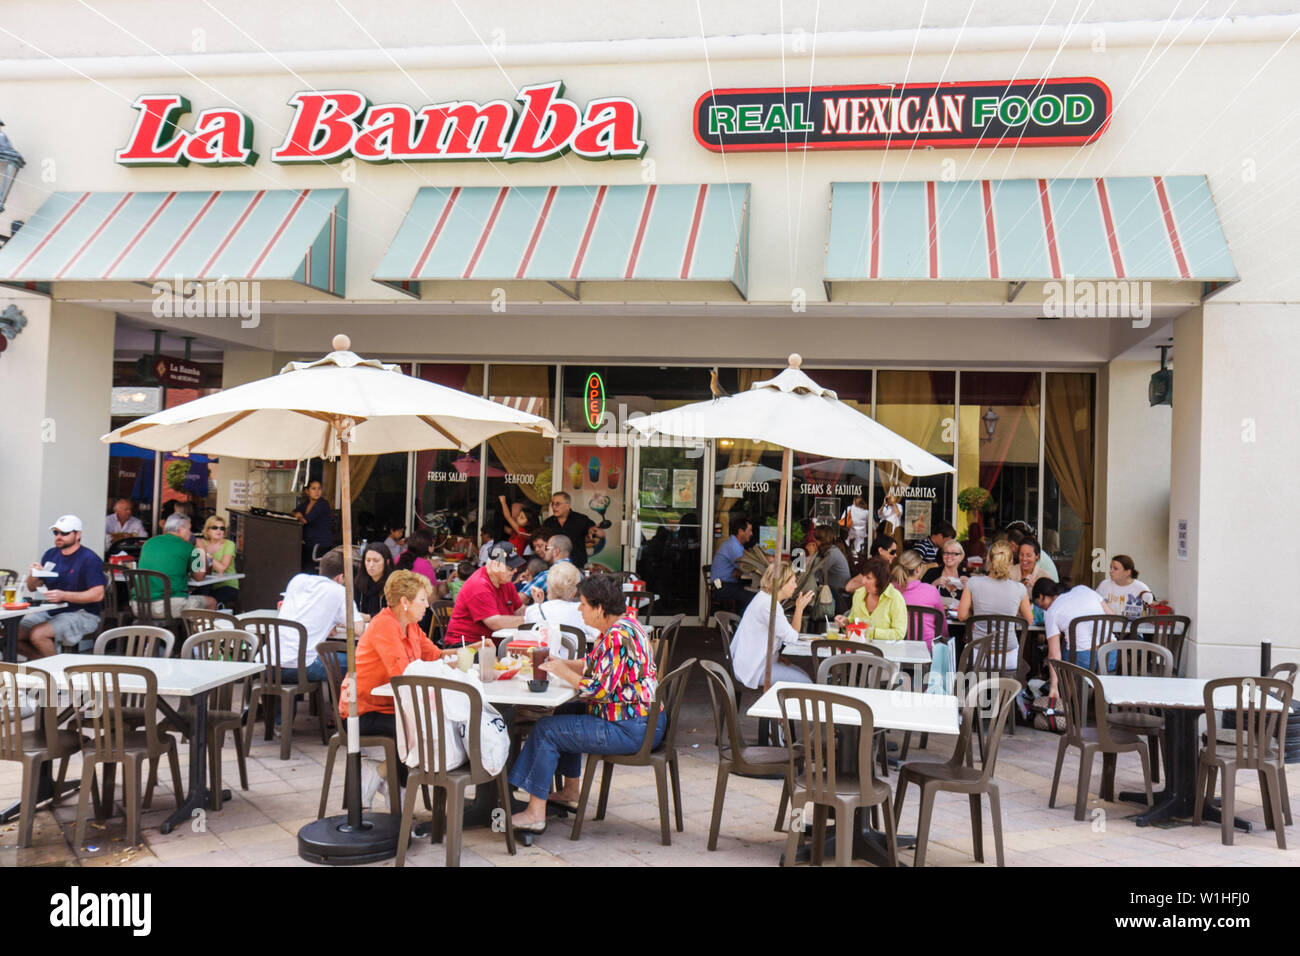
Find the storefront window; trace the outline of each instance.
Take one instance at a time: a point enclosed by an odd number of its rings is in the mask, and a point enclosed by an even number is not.
[[[716,448],[714,487],[715,493],[713,551],[735,530],[733,524],[737,518],[748,518],[757,527],[751,545],[758,544],[771,553],[775,553],[775,540],[780,491],[783,451],[779,446],[741,439],[719,439]]]
[[[414,488],[415,494],[408,533],[418,529],[430,530],[437,544],[444,543],[449,536],[470,538],[477,551],[479,518],[478,507],[481,466],[477,448],[467,452],[456,450],[426,450],[417,452]],[[482,394],[483,368],[481,364],[422,364],[417,369],[418,378],[478,395]]]
[[[961,383],[960,450],[958,464],[959,489],[979,487],[989,493],[989,501],[982,512],[959,514],[959,521],[977,526],[968,533],[973,541],[982,534],[986,538],[1014,521],[1023,521],[1034,528],[1038,518],[1040,376],[1038,372],[962,372]]]
[[[944,461],[952,463],[956,435],[954,405],[956,378],[952,371],[882,370],[877,375],[876,419],[883,425]],[[937,523],[950,521],[953,505],[953,476],[949,474],[926,476],[910,476],[892,463],[879,462],[874,467],[874,525],[903,543],[929,537]]]
[[[350,478],[353,495],[353,540],[382,541],[393,525],[404,525],[403,502],[406,494],[408,453],[402,452],[379,455],[350,455],[352,471]]]
[[[1049,373],[1046,378],[1044,505],[1042,546],[1055,562],[1062,580],[1075,584],[1094,584],[1098,578],[1093,574],[1090,561],[1093,544],[1093,451],[1095,439],[1094,402],[1095,376],[1091,373]]]
[[[823,457],[794,452],[792,478],[792,522],[790,542],[792,548],[800,548],[807,536],[816,525],[837,525],[846,508],[858,498],[867,499],[871,477],[871,465],[868,461]],[[840,401],[853,407],[865,415],[871,416],[871,372],[866,370],[832,370],[812,369],[807,372],[818,384],[835,392]]]
[[[552,488],[553,440],[533,435],[517,433],[500,435],[487,442],[487,511],[495,533],[507,533],[501,502],[504,497],[507,509],[519,502],[530,516],[529,527],[537,527],[547,509]],[[495,365],[491,365],[488,395],[491,400],[526,413],[551,419],[556,367],[543,365]],[[479,384],[471,375],[470,392]]]

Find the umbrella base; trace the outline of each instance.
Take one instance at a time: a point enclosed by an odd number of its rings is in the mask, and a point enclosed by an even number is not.
[[[341,866],[377,862],[395,857],[401,821],[400,815],[364,812],[362,816],[362,828],[354,830],[349,827],[347,813],[314,821],[302,827],[298,834],[298,851],[301,858],[317,864]]]

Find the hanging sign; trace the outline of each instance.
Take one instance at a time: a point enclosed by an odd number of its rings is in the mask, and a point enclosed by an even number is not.
[[[605,409],[605,389],[600,373],[592,372],[587,379],[584,391],[585,399],[584,410],[586,423],[591,430],[597,430],[602,426]]]
[[[982,82],[923,83],[711,90],[695,103],[694,124],[697,142],[714,152],[840,149],[937,148],[987,148],[1007,146],[1063,146],[1084,144],[1101,136],[1110,118],[1111,94],[1105,83],[1092,77]]]
[[[351,90],[301,91],[287,101],[295,109],[283,142],[269,152],[271,161],[278,164],[331,163],[351,157],[374,163],[493,159],[538,161],[557,158],[569,152],[585,159],[638,158],[648,149],[640,134],[640,113],[636,104],[623,96],[596,98],[583,106],[563,96],[563,82],[555,81],[521,88],[516,98],[523,106],[519,111],[507,100],[445,102],[416,109],[402,103],[372,105],[363,94]],[[252,151],[253,127],[249,116],[232,109],[210,109],[198,113],[191,131],[181,126],[181,118],[192,111],[190,101],[178,94],[141,95],[132,105],[139,113],[126,145],[116,152],[116,162],[126,166],[254,165],[259,157]]]
[[[157,355],[150,358],[153,375],[161,385],[176,388],[188,388],[201,387],[204,379],[204,367],[197,363],[165,356]]]

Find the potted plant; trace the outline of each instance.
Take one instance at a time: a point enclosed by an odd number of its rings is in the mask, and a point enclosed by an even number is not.
[[[982,513],[993,510],[996,506],[989,491],[979,486],[972,486],[961,490],[958,494],[957,499],[958,507],[968,513],[969,522],[978,529],[980,538],[982,536]]]

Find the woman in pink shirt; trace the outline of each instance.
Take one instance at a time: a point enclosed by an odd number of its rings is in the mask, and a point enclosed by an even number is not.
[[[947,614],[939,592],[935,585],[923,583],[920,579],[925,569],[925,561],[917,551],[908,549],[899,556],[895,564],[907,574],[907,581],[900,591],[907,605],[913,605],[935,608],[942,616]],[[924,640],[928,649],[932,648],[935,632],[932,620],[928,616],[922,619],[921,634],[908,634],[907,638],[913,640]],[[945,615],[943,631],[941,636],[947,636]]]

